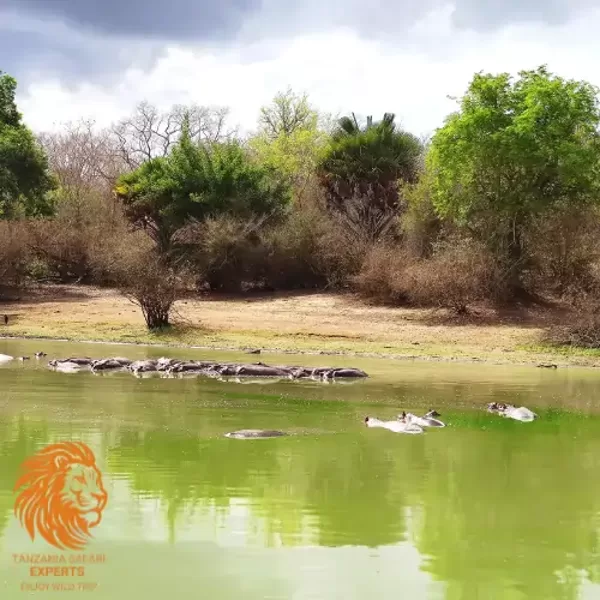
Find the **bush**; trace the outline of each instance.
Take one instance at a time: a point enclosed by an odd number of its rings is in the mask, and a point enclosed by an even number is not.
[[[494,298],[502,284],[498,267],[483,246],[471,240],[453,239],[435,244],[433,257],[426,259],[416,259],[400,245],[376,246],[369,252],[360,272],[353,280],[356,289],[364,297],[380,303],[393,304],[402,304],[407,303],[418,306],[431,306],[449,308],[458,314],[467,313],[468,306],[477,301]]]
[[[545,336],[544,341],[555,345],[594,349],[600,348],[600,303],[595,295],[580,300],[578,304],[576,313],[571,317],[566,325],[556,326],[549,329]]]
[[[287,290],[345,286],[350,275],[358,271],[364,258],[365,246],[340,224],[328,216],[320,207],[306,203],[302,208],[294,206],[282,219],[275,221],[260,219],[244,221],[229,215],[224,215],[188,226],[180,231],[176,238],[199,284],[207,284],[212,291],[236,292],[252,289]]]
[[[326,217],[319,209],[313,206],[308,206],[303,209],[293,208],[284,221],[261,232],[262,254],[256,256],[263,262],[255,270],[261,280],[263,285],[271,289],[306,289],[322,287],[327,284],[327,267],[322,257],[322,242],[329,229]]]
[[[153,330],[168,327],[172,305],[183,292],[185,280],[181,271],[171,264],[167,263],[164,257],[160,256],[147,236],[137,232],[128,235],[110,246],[106,246],[98,256],[95,268],[106,274],[123,295],[141,308],[148,329]]]
[[[387,304],[403,304],[408,300],[404,283],[404,272],[407,266],[407,257],[400,246],[379,245],[372,248],[367,254],[359,273],[352,278],[353,286],[358,293],[365,298],[378,303]]]
[[[196,281],[199,286],[207,284],[211,290],[225,292],[238,292],[255,282],[257,264],[261,263],[263,252],[258,231],[264,222],[260,219],[244,221],[229,214],[207,219],[204,223],[195,222],[178,232],[176,238],[190,269],[194,272]]]
[[[407,296],[411,303],[423,306],[434,306],[448,308],[459,314],[467,313],[469,306],[475,302],[499,297],[503,285],[501,275],[496,262],[483,245],[469,239],[450,239],[437,245],[431,258],[414,262],[404,270],[404,283]]]
[[[25,281],[27,261],[27,233],[26,229],[21,222],[0,221],[0,298],[11,290],[21,287]]]
[[[155,330],[170,326],[170,314],[172,307],[182,290],[180,278],[175,270],[153,251],[139,254],[127,267],[128,274],[120,281],[120,287],[124,295],[140,307],[149,330]]]
[[[526,245],[531,264],[530,288],[561,297],[572,299],[582,294],[586,294],[594,289],[598,282],[597,266],[600,261],[600,248],[597,242],[600,232],[600,221],[597,209],[577,210],[570,208],[565,208],[538,219],[534,222],[527,236]]]
[[[57,280],[62,283],[70,282],[103,284],[110,283],[110,277],[98,267],[103,263],[102,255],[106,248],[112,249],[116,246],[120,247],[123,239],[129,236],[128,224],[121,211],[108,206],[103,210],[98,209],[84,217],[74,217],[70,206],[63,206],[55,219],[30,220],[27,225],[29,232],[29,244],[33,255],[30,267],[30,274],[34,277],[42,277]]]
[[[401,219],[401,229],[403,245],[409,254],[416,258],[430,258],[433,253],[435,245],[442,233],[442,223],[435,211],[431,198],[430,188],[428,176],[424,173],[416,184],[404,184],[402,192],[406,201],[406,209]]]

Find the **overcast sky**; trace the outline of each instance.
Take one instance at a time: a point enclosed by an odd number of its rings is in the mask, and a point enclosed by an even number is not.
[[[600,4],[595,0],[437,0],[306,0],[300,3],[289,0],[49,0],[0,0],[0,69],[13,75],[19,80],[18,101],[26,121],[36,130],[54,129],[67,120],[91,117],[102,126],[130,112],[143,99],[164,108],[177,103],[229,106],[232,125],[253,129],[260,106],[289,86],[299,92],[307,92],[314,105],[326,112],[381,116],[385,112],[395,112],[400,123],[418,135],[430,134],[455,106],[447,97],[462,94],[475,71],[515,73],[544,64],[558,74],[600,84],[597,58],[600,54]]]

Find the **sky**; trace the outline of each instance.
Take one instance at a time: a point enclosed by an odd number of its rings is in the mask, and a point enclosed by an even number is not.
[[[189,103],[230,108],[229,124],[249,133],[255,127],[260,107],[270,101],[276,93],[290,87],[297,93],[307,93],[314,106],[328,113],[382,116],[384,112],[394,112],[400,125],[418,135],[430,136],[457,104],[450,98],[462,95],[475,72],[516,73],[545,64],[562,77],[584,79],[600,86],[600,71],[596,65],[600,49],[600,3],[596,0],[401,0],[305,0],[301,3],[288,0],[47,0],[0,0],[0,69],[18,78],[17,102],[26,122],[36,131],[54,131],[70,120],[93,119],[100,128],[131,113],[138,102],[147,101],[162,109]]]

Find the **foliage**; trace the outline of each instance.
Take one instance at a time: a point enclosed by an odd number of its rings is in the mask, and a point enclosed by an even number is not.
[[[196,104],[186,105],[175,105],[165,112],[147,102],[142,102],[136,106],[133,114],[117,122],[104,135],[114,148],[113,156],[130,170],[138,168],[145,162],[154,158],[167,157],[185,130],[195,144],[208,144],[230,140],[235,136],[235,130],[227,128],[226,122],[229,111],[225,108],[200,106]]]
[[[26,230],[21,223],[8,221],[0,221],[0,298],[10,290],[19,288],[24,282],[25,278],[28,255],[27,246],[28,239]]]
[[[9,218],[19,216],[34,216],[51,214],[53,209],[50,193],[54,186],[53,180],[49,173],[47,159],[30,130],[23,124],[15,102],[16,80],[8,75],[0,73],[0,218]]]
[[[449,238],[437,245],[431,258],[414,262],[405,269],[403,285],[406,296],[412,304],[423,306],[431,306],[450,309],[457,314],[466,314],[473,303],[497,298],[501,296],[503,282],[502,275],[492,256],[482,244],[472,239]]]
[[[318,167],[318,171],[321,183],[326,190],[329,208],[340,213],[348,213],[348,206],[352,199],[362,199],[363,206],[362,213],[375,213],[381,217],[370,216],[369,220],[386,219],[391,214],[396,214],[400,211],[399,181],[413,182],[418,174],[419,157],[422,149],[421,144],[415,136],[398,128],[393,114],[386,113],[382,121],[375,124],[369,116],[366,127],[361,127],[356,118],[344,117],[340,119],[338,128],[333,134],[329,145]]]
[[[372,247],[367,254],[358,274],[351,279],[353,287],[364,299],[381,304],[400,305],[406,303],[407,299],[404,287],[403,274],[406,267],[408,258],[398,247],[383,244],[379,244]]]
[[[309,189],[314,172],[326,146],[328,135],[320,123],[320,115],[309,103],[306,95],[298,96],[289,89],[284,93],[277,94],[271,104],[261,108],[258,133],[249,140],[249,146],[259,163],[273,169],[281,174],[293,188],[295,202],[302,202],[304,197],[311,193]]]
[[[104,266],[106,252],[123,251],[123,243],[140,243],[128,230],[128,223],[122,214],[109,205],[96,207],[90,198],[88,214],[84,215],[78,210],[74,211],[72,205],[66,201],[58,205],[57,215],[53,218],[33,220],[27,224],[29,245],[35,261],[32,273],[43,279],[56,280],[62,283],[91,283],[100,284],[113,283],[110,273]]]
[[[406,209],[400,221],[400,230],[403,246],[412,257],[419,258],[427,258],[432,255],[436,241],[451,228],[449,223],[443,223],[437,214],[431,198],[431,187],[429,174],[425,171],[416,183],[408,183],[403,185],[402,190],[406,203]]]
[[[596,88],[585,82],[568,81],[549,73],[544,66],[534,71],[523,71],[515,82],[508,74],[493,75],[480,73],[475,76],[460,103],[460,110],[450,116],[433,137],[426,162],[432,175],[432,200],[439,214],[467,227],[482,240],[487,239],[497,255],[507,255],[517,278],[525,265],[523,238],[531,217],[559,205],[578,206],[597,201],[600,189],[600,141],[598,135],[600,115]]]
[[[532,289],[543,290],[556,297],[575,301],[581,294],[586,294],[594,290],[598,282],[598,268],[600,264],[600,248],[598,241],[600,234],[600,217],[598,207],[570,207],[560,206],[546,214],[535,217],[528,229],[525,241],[527,252],[530,257],[529,284]]]
[[[600,349],[600,306],[596,289],[596,293],[588,294],[581,298],[577,304],[575,314],[571,315],[563,324],[551,326],[546,332],[544,341],[553,345],[579,348],[594,349]]]
[[[150,160],[134,171],[121,177],[116,188],[117,194],[124,204],[126,214],[132,223],[145,229],[157,244],[160,252],[166,252],[171,248],[173,234],[192,219],[199,221],[225,213],[241,218],[266,215],[276,215],[282,211],[289,199],[289,191],[271,168],[251,162],[238,142],[219,143],[208,146],[194,145],[188,135],[184,134],[169,156]]]
[[[274,98],[271,104],[260,108],[259,127],[260,133],[274,139],[283,136],[289,136],[299,130],[313,130],[317,128],[318,114],[309,103],[307,94],[297,95],[289,88],[284,92],[279,92]]]

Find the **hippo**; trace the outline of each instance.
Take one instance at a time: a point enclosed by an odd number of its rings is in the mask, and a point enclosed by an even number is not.
[[[13,356],[2,354],[0,354],[0,364],[12,361],[14,358]]]
[[[139,360],[131,363],[128,367],[131,371],[135,373],[142,372],[150,372],[157,371],[157,361],[153,360]]]
[[[63,364],[67,363],[81,367],[85,367],[89,366],[95,360],[87,357],[72,357],[64,359],[56,359],[50,360],[48,364],[51,366],[57,366],[62,363]]]
[[[225,437],[237,439],[258,439],[278,437],[286,436],[287,434],[281,431],[275,430],[266,430],[248,429],[226,433]]]
[[[249,376],[272,377],[284,377],[288,375],[287,371],[276,367],[272,367],[265,365],[239,365],[236,369],[235,376]]]
[[[107,359],[102,359],[91,362],[91,367],[92,371],[96,371],[113,370],[123,369],[131,365],[132,361],[124,358],[111,358]]]

